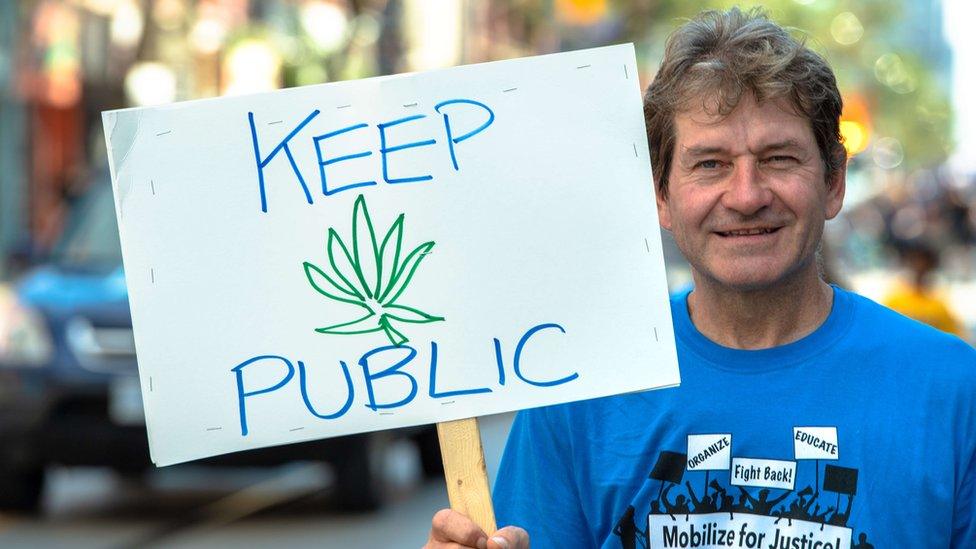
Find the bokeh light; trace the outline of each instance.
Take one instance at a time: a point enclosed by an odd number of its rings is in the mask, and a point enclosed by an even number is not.
[[[196,51],[203,54],[211,55],[217,53],[223,45],[228,30],[226,24],[222,21],[216,18],[206,17],[196,21],[191,30],[189,38],[191,43]]]
[[[844,146],[849,156],[853,156],[864,151],[869,144],[871,136],[871,127],[872,123],[869,106],[863,93],[855,91],[844,93],[844,106],[839,127]]]
[[[925,213],[922,207],[914,203],[901,207],[895,214],[891,223],[891,230],[894,236],[902,240],[907,241],[916,239],[922,236],[926,228],[926,224]]]
[[[344,42],[348,24],[346,13],[342,8],[331,2],[317,0],[305,2],[300,9],[300,22],[303,29],[320,52],[326,53],[336,51]]]
[[[126,75],[124,85],[126,95],[130,103],[135,106],[144,106],[168,103],[174,101],[176,97],[176,88],[177,82],[175,73],[167,65],[156,62],[142,62],[133,65]]]
[[[836,42],[842,45],[850,45],[859,41],[862,37],[864,33],[864,28],[857,16],[850,12],[843,12],[834,17],[831,23],[830,30],[832,36]]]
[[[138,4],[132,0],[123,0],[118,2],[112,14],[110,33],[112,43],[118,47],[125,48],[134,47],[140,40],[144,31],[143,14]]]
[[[281,58],[275,48],[265,40],[256,38],[250,38],[241,41],[234,45],[226,57],[223,69],[224,93],[232,95],[270,91],[278,88],[280,84]]]
[[[869,138],[869,134],[867,128],[859,122],[848,120],[842,120],[840,123],[840,132],[843,139],[843,144],[849,157],[858,154],[867,148]]]
[[[879,57],[875,63],[874,70],[877,80],[899,94],[906,94],[915,91],[917,83],[915,78],[908,67],[899,55],[892,53],[888,53]]]
[[[902,145],[898,139],[889,136],[880,138],[873,144],[871,154],[873,160],[876,165],[884,169],[894,169],[901,165],[904,158],[904,153]]]
[[[601,20],[607,11],[607,0],[556,0],[555,5],[556,9],[556,13],[560,20],[571,25],[581,25],[579,26],[591,25]]]
[[[187,7],[183,0],[156,0],[151,3],[152,7],[152,17],[155,23],[161,28],[168,31],[175,31],[179,29],[186,14]]]

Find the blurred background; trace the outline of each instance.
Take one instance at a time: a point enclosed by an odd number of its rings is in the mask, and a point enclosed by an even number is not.
[[[275,543],[298,547],[413,547],[423,544],[433,511],[448,504],[438,472],[437,442],[430,428],[354,437],[198,465],[153,469],[148,463],[132,336],[100,117],[102,110],[246,93],[634,41],[644,87],[653,77],[669,31],[702,8],[730,6],[730,2],[651,0],[30,0],[0,2],[0,547],[160,547],[266,546]],[[973,342],[976,317],[976,108],[976,35],[967,26],[976,12],[965,0],[772,0],[763,3],[777,22],[795,27],[834,66],[845,101],[842,128],[850,159],[845,212],[828,226],[822,258],[826,275],[833,281]],[[511,416],[495,416],[482,421],[490,473],[494,472]],[[689,283],[689,271],[672,245],[666,251],[670,283],[675,287]]]

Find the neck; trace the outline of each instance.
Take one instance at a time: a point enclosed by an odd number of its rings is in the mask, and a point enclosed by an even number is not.
[[[915,288],[921,291],[927,289],[928,285],[928,273],[923,273],[916,272],[912,274],[912,278]]]
[[[792,280],[782,282],[770,288],[739,290],[720,285],[694,272],[696,286],[688,298],[689,315],[696,328],[709,339],[723,346],[741,349],[764,349],[782,345],[798,340],[816,330],[826,319],[832,307],[833,291],[814,270]]]

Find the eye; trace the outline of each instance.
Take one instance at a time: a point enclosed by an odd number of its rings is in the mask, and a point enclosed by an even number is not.
[[[709,169],[715,169],[721,167],[721,162],[716,159],[708,159],[697,162],[695,165],[695,168]]]
[[[795,157],[787,155],[775,155],[765,158],[764,162],[768,164],[779,165],[783,165],[792,164],[798,162],[798,161]]]

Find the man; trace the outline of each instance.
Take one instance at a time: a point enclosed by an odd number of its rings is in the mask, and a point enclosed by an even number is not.
[[[682,27],[669,40],[662,65],[644,100],[661,227],[670,230],[693,269],[694,289],[671,299],[682,379],[681,387],[522,411],[513,425],[493,495],[499,524],[517,525],[486,534],[462,515],[446,509],[435,515],[428,547],[528,547],[530,537],[535,547],[660,547],[848,548],[859,542],[862,546],[932,548],[976,547],[976,352],[964,343],[821,280],[816,259],[825,221],[839,213],[845,190],[846,158],[838,130],[842,104],[833,74],[825,61],[759,12],[706,12]],[[670,515],[660,500],[665,490],[684,495],[683,481],[703,488],[703,498],[742,490],[740,505]],[[795,501],[809,508],[811,493],[816,509],[802,518],[781,519]],[[689,438],[729,441],[729,445],[692,446]]]

